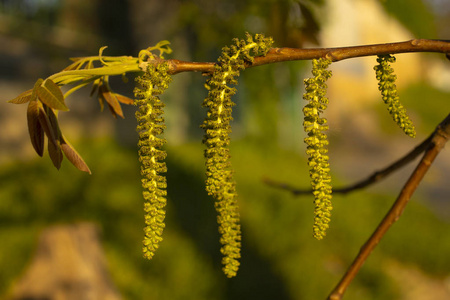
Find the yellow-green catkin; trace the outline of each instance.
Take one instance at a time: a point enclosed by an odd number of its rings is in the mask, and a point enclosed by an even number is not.
[[[389,65],[396,61],[395,57],[388,55],[384,55],[382,56],[378,56],[377,60],[378,64],[374,68],[378,82],[378,87],[381,92],[383,101],[388,105],[388,110],[393,119],[397,124],[408,136],[412,137],[416,136],[414,125],[407,115],[406,110],[400,102],[399,99],[397,89],[395,82],[397,78],[392,67]]]
[[[257,34],[254,38],[248,33],[245,40],[233,39],[233,45],[222,48],[222,54],[215,66],[214,72],[205,86],[209,92],[207,98],[203,101],[203,106],[208,108],[207,116],[201,127],[206,131],[203,142],[206,146],[205,154],[206,162],[206,191],[216,199],[215,206],[218,216],[219,232],[221,236],[220,241],[222,245],[221,252],[223,256],[223,270],[227,277],[232,277],[236,276],[239,266],[241,239],[240,219],[237,198],[236,186],[233,176],[233,170],[231,165],[229,148],[231,128],[230,123],[232,119],[231,115],[233,103],[230,97],[236,93],[236,89],[228,85],[232,84],[236,85],[240,71],[253,62],[253,57],[259,55],[265,55],[273,43],[272,39]]]
[[[331,200],[332,196],[332,191],[328,151],[328,142],[327,135],[323,132],[328,130],[327,120],[320,116],[327,107],[328,101],[326,94],[327,86],[325,82],[333,74],[326,68],[331,64],[330,60],[321,58],[312,60],[313,66],[312,71],[313,77],[304,80],[306,91],[302,97],[309,102],[303,107],[304,119],[303,125],[307,136],[304,140],[307,146],[308,163],[314,199],[315,208],[314,215],[313,236],[320,241],[325,235],[330,221],[332,206]]]
[[[162,233],[165,226],[166,186],[167,188],[166,177],[162,174],[168,171],[165,163],[166,153],[162,148],[166,141],[162,136],[165,128],[163,114],[164,103],[158,98],[167,88],[172,78],[168,75],[168,65],[164,63],[156,65],[152,64],[148,64],[146,72],[143,75],[136,78],[137,86],[134,91],[135,97],[135,105],[139,106],[136,113],[137,125],[137,129],[139,136],[139,158],[141,165],[141,170],[143,191],[145,216],[145,225],[144,229],[145,235],[143,243],[143,253],[145,258],[151,259],[158,248],[162,238]]]

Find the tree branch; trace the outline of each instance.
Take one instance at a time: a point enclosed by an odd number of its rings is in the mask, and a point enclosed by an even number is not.
[[[334,188],[332,193],[336,193],[345,194],[360,189],[364,188],[370,185],[380,181],[384,179],[392,173],[397,170],[401,168],[407,164],[412,161],[423,152],[427,149],[431,142],[435,133],[434,131],[431,135],[407,154],[392,164],[381,170],[375,172],[370,176],[365,179],[350,185],[339,188]],[[300,195],[311,194],[312,190],[310,189],[299,189],[284,183],[275,181],[269,178],[263,178],[263,182],[271,186],[289,191],[296,196]]]
[[[307,49],[291,48],[273,48],[268,52],[266,56],[257,57],[249,67],[253,67],[272,63],[289,61],[317,59],[323,57],[330,59],[334,62],[346,59],[367,56],[405,53],[416,52],[433,52],[442,53],[449,56],[450,52],[450,40],[439,40],[415,39],[410,41],[391,43],[379,44],[332,48],[311,48]],[[209,62],[188,62],[174,59],[166,60],[169,64],[170,74],[176,74],[182,72],[194,72],[213,73],[215,63]]]
[[[340,300],[348,287],[370,254],[390,227],[400,218],[409,200],[431,165],[438,154],[450,138],[450,113],[437,127],[432,137],[431,142],[423,157],[404,186],[397,199],[391,208],[368,240],[363,246],[357,256],[335,288],[328,297],[329,300]]]

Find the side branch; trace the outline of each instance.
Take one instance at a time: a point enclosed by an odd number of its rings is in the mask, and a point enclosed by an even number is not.
[[[412,161],[428,148],[435,133],[434,131],[431,135],[407,154],[401,158],[385,168],[381,170],[375,172],[371,175],[365,179],[350,185],[338,188],[333,188],[333,193],[337,193],[344,194],[355,191],[355,190],[362,189],[370,185],[380,181],[384,179],[395,171],[401,168],[407,164]],[[310,189],[299,189],[284,183],[275,181],[269,178],[263,178],[263,182],[270,186],[288,191],[296,196],[300,195],[311,194],[312,190]]]
[[[450,113],[437,127],[432,138],[429,148],[425,152],[423,157],[414,171],[404,186],[397,199],[393,205],[372,235],[363,246],[355,259],[341,280],[329,296],[328,300],[340,300],[348,287],[370,254],[388,230],[401,216],[409,200],[436,157],[450,138]]]
[[[290,48],[272,48],[265,56],[257,57],[250,67],[252,67],[279,62],[289,61],[319,59],[323,57],[331,60],[334,62],[346,59],[367,56],[419,52],[435,52],[450,55],[450,40],[439,40],[415,39],[408,41],[402,42],[356,46],[332,48],[312,48],[308,49]],[[172,59],[168,61],[170,74],[176,74],[182,72],[195,72],[212,73],[214,68],[214,63],[210,62],[189,62]]]

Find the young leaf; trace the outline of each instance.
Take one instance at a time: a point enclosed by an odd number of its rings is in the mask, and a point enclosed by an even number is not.
[[[48,152],[54,166],[59,170],[61,166],[61,163],[63,159],[63,156],[60,145],[60,141],[58,140],[56,145],[52,143],[49,142],[48,145]]]
[[[15,98],[6,102],[10,103],[17,104],[22,104],[26,103],[30,101],[32,97],[32,89],[29,90],[24,92],[19,95]]]
[[[114,117],[120,116],[120,117],[124,118],[122,109],[119,102],[117,98],[105,85],[101,85],[99,88],[99,92],[102,99],[103,98],[108,104]]]
[[[102,83],[102,79],[98,79],[93,82],[93,83],[91,91],[90,96],[93,96],[97,91],[97,96],[100,106],[100,111],[103,112],[104,108],[104,100],[100,92],[100,87]]]
[[[101,81],[100,77],[99,79],[96,79],[93,83],[92,88],[90,94],[90,96],[93,96],[96,91],[97,91],[99,86],[101,82]]]
[[[134,104],[134,100],[128,97],[115,93],[112,94],[117,98],[117,100],[120,102],[124,104],[130,105]]]
[[[104,108],[104,102],[105,102],[102,96],[100,95],[99,94],[98,99],[100,106],[100,111],[103,112]]]
[[[58,85],[54,83],[51,79],[46,79],[41,85],[37,87],[36,92],[39,99],[48,106],[54,109],[66,111],[70,110],[67,107],[64,102],[64,97],[61,90]]]
[[[62,137],[61,140],[61,148],[67,158],[76,168],[80,170],[88,173],[91,174],[91,172],[89,168],[82,158],[74,148],[66,141],[64,137]]]
[[[72,61],[74,62],[68,66],[67,67],[63,69],[63,71],[76,70],[81,69],[86,62],[84,59],[78,57],[76,58],[70,58],[71,62]]]
[[[43,81],[42,77],[41,79],[40,77],[36,82],[32,90],[31,98],[30,101],[37,100],[37,91],[38,87],[42,85]]]
[[[48,118],[50,125],[56,139],[56,140],[60,140],[62,135],[59,125],[57,117],[54,111],[49,107],[44,105],[44,109]]]
[[[46,112],[47,105],[44,109],[44,105],[39,101],[32,101],[37,103],[38,109],[38,119],[46,135],[49,140],[49,144],[53,144],[53,145],[57,146],[58,140],[57,135],[56,135],[52,125]]]
[[[38,101],[30,101],[27,110],[27,114],[28,128],[31,141],[33,147],[39,156],[43,157],[44,145],[44,131],[39,120],[39,112]]]

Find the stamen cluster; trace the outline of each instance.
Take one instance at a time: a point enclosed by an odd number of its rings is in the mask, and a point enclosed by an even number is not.
[[[407,115],[406,110],[400,102],[397,89],[395,82],[397,77],[394,73],[394,69],[389,65],[396,61],[395,57],[388,55],[378,56],[377,60],[378,64],[374,68],[378,82],[378,88],[381,92],[383,101],[388,105],[388,110],[393,119],[397,124],[408,136],[412,137],[416,136],[414,125]]]
[[[314,59],[312,71],[313,77],[304,80],[306,91],[302,97],[309,102],[303,109],[304,117],[303,127],[308,136],[304,140],[307,146],[308,163],[315,204],[313,233],[314,237],[320,240],[325,236],[325,232],[329,225],[332,207],[331,200],[332,191],[328,152],[328,142],[327,135],[323,132],[328,130],[327,120],[319,115],[327,109],[328,99],[326,96],[326,80],[331,77],[332,73],[326,69],[332,61],[322,58],[318,60]]]
[[[254,38],[247,33],[246,40],[233,39],[234,45],[222,48],[222,54],[215,66],[215,70],[205,86],[209,92],[207,98],[203,101],[203,106],[208,108],[207,116],[201,127],[206,131],[203,142],[206,146],[205,154],[206,162],[206,191],[216,199],[215,206],[218,216],[219,232],[221,236],[220,242],[224,246],[220,249],[223,255],[224,273],[229,277],[235,276],[239,266],[241,239],[240,219],[237,201],[236,183],[233,178],[233,170],[231,165],[229,148],[231,128],[230,123],[232,119],[232,107],[235,105],[231,99],[237,90],[228,85],[237,84],[236,78],[245,67],[253,62],[254,56],[266,54],[273,43],[272,39],[257,34]]]
[[[160,137],[164,132],[165,127],[163,113],[163,109],[165,105],[158,96],[160,95],[168,88],[171,78],[168,74],[168,65],[165,63],[156,65],[148,64],[146,72],[143,75],[136,78],[137,86],[134,91],[135,97],[135,105],[139,106],[136,113],[137,125],[137,130],[139,134],[139,158],[141,165],[142,185],[144,189],[143,194],[144,200],[145,220],[143,248],[144,257],[148,259],[152,258],[162,239],[162,234],[165,224],[166,189],[167,185],[166,181],[166,177],[160,174],[167,172],[166,163],[162,161],[165,159],[167,154],[161,147],[167,142],[163,137]]]

